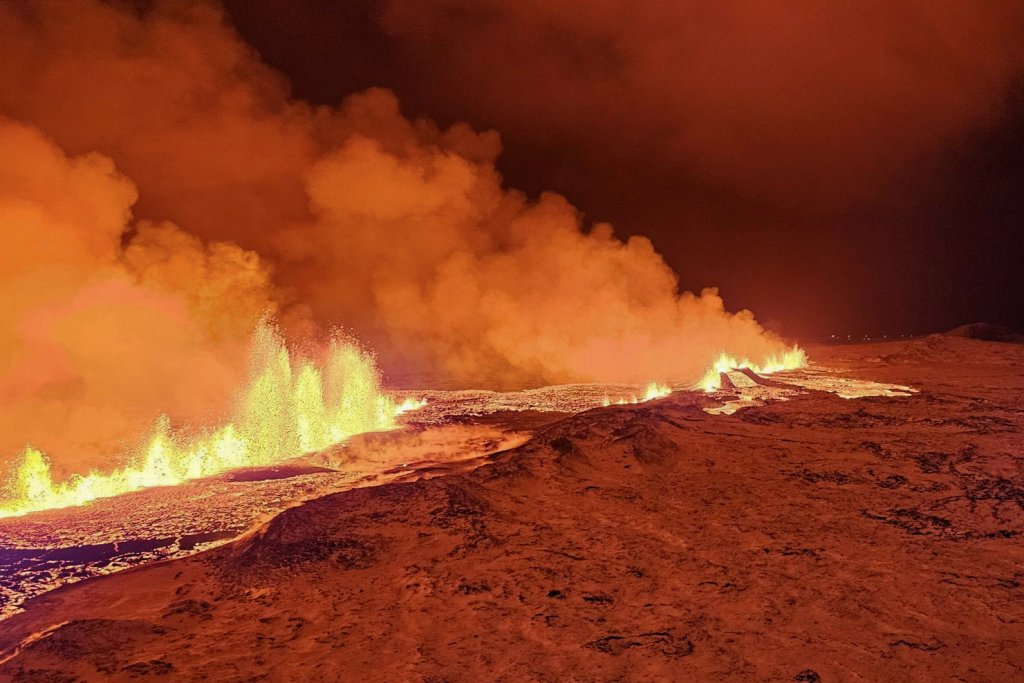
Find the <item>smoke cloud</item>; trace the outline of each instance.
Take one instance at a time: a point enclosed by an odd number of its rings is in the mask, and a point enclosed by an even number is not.
[[[98,463],[112,450],[138,437],[162,411],[197,421],[223,406],[242,375],[246,339],[258,317],[274,307],[267,268],[256,255],[228,243],[204,244],[174,225],[141,223],[130,235],[130,209],[136,198],[136,186],[117,172],[111,159],[97,154],[69,157],[35,128],[0,118],[0,298],[0,447],[8,454],[30,442],[77,462]]]
[[[497,133],[404,118],[395,95],[381,88],[351,95],[336,107],[316,107],[289,97],[288,84],[241,41],[217,7],[206,2],[156,1],[143,10],[94,0],[30,0],[0,5],[0,148],[0,369],[0,446],[6,454],[28,441],[80,468],[110,455],[163,411],[177,421],[198,421],[226,407],[243,369],[247,336],[264,311],[276,312],[295,340],[332,325],[344,325],[379,351],[387,371],[430,370],[469,384],[695,379],[718,351],[759,358],[782,348],[747,312],[729,313],[715,290],[679,294],[676,276],[643,236],[621,241],[607,224],[585,226],[578,211],[559,195],[543,194],[536,201],[504,186],[494,164],[502,148]]]

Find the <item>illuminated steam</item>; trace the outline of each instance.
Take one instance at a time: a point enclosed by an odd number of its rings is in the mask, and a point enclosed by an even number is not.
[[[757,360],[786,351],[783,342],[763,330],[750,312],[729,313],[715,289],[679,293],[676,276],[646,238],[618,239],[609,224],[584,225],[577,209],[555,193],[533,199],[503,185],[494,163],[502,149],[497,134],[458,123],[447,129],[401,116],[394,94],[378,89],[349,96],[337,108],[315,107],[290,97],[284,79],[262,63],[209,2],[156,2],[145,11],[90,0],[37,0],[0,5],[0,144],[0,369],[0,452],[8,460],[31,444],[52,457],[55,479],[96,466],[125,467],[124,454],[161,414],[176,424],[218,424],[245,382],[251,331],[263,314],[273,313],[289,341],[309,345],[337,324],[346,327],[376,351],[386,371],[428,371],[470,385],[600,381],[604,382],[697,381],[718,353]]]

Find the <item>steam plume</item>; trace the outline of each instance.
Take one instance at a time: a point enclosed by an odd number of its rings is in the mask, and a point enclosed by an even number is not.
[[[2,396],[0,428],[5,453],[27,441],[79,467],[107,454],[163,411],[176,420],[197,420],[224,408],[243,371],[247,335],[264,311],[277,309],[285,329],[297,337],[332,324],[346,325],[379,350],[386,370],[432,369],[469,383],[696,379],[719,351],[756,359],[782,350],[782,342],[763,331],[749,312],[728,313],[714,288],[697,295],[677,292],[676,277],[645,237],[617,240],[610,225],[583,226],[578,211],[558,195],[545,194],[535,201],[504,187],[494,165],[501,148],[497,133],[403,118],[394,94],[377,89],[349,96],[337,108],[315,107],[289,97],[286,82],[241,41],[214,4],[159,0],[143,11],[92,0],[33,0],[0,6],[0,113],[10,117],[0,128],[0,260]]]
[[[246,338],[261,313],[272,306],[267,269],[255,255],[225,242],[205,245],[172,224],[143,224],[129,237],[129,211],[137,193],[133,183],[117,173],[110,159],[97,154],[68,158],[36,129],[0,119],[0,300],[0,445],[6,453],[16,452],[29,441],[82,465],[98,464],[110,450],[137,436],[163,410],[186,420],[199,419],[222,406],[241,377]]]

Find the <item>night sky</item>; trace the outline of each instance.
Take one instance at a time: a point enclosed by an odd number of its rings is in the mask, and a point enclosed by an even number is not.
[[[765,3],[554,3],[434,2],[227,0],[230,19],[266,62],[287,74],[295,97],[335,106],[349,93],[377,85],[394,90],[407,117],[428,117],[445,126],[458,121],[499,132],[505,149],[497,164],[507,183],[535,195],[547,189],[562,193],[592,221],[610,221],[621,235],[647,234],[689,290],[716,284],[732,308],[749,307],[768,327],[801,337],[917,334],[982,320],[1024,329],[1024,234],[1024,82],[1021,11],[1014,3],[860,3],[846,10],[793,2],[772,9]]]

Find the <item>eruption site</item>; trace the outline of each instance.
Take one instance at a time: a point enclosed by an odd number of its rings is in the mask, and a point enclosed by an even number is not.
[[[329,344],[322,369],[306,359],[294,361],[273,327],[263,322],[255,332],[249,378],[239,397],[232,421],[222,426],[202,429],[199,434],[185,435],[172,433],[167,417],[161,417],[128,465],[108,473],[92,472],[55,484],[46,456],[30,446],[16,467],[11,482],[11,498],[0,510],[0,517],[74,505],[147,487],[172,485],[234,469],[274,464],[305,453],[323,450],[357,434],[396,428],[396,416],[423,405],[412,398],[398,404],[382,391],[378,371],[371,357],[351,342],[335,339]]]
[[[463,386],[530,386],[570,382],[620,383],[695,382],[720,353],[774,365],[773,356],[801,363],[747,311],[730,313],[715,289],[679,293],[676,276],[643,236],[619,240],[608,224],[585,225],[578,210],[552,192],[533,199],[504,186],[494,164],[501,149],[497,133],[403,118],[395,95],[381,88],[349,96],[335,109],[291,99],[285,79],[259,61],[212,3],[155,2],[140,10],[96,0],[37,1],[0,5],[0,115],[0,224],[0,316],[8,333],[0,341],[0,450],[10,465],[21,452],[4,513],[77,503],[103,495],[316,450],[357,432],[389,427],[394,416],[359,354],[328,362],[323,408],[311,365],[289,367],[269,350],[266,330],[250,338],[260,319],[274,314],[288,343],[308,347],[338,325],[374,349],[387,375],[440,377]],[[168,423],[206,436],[172,436]],[[246,374],[245,358],[252,354],[264,365]]]
[[[409,681],[413,683],[669,681],[1024,681],[1024,410],[1024,318],[1009,303],[1024,287],[1018,255],[1024,252],[1024,5],[1017,0],[859,0],[855,3],[675,0],[347,0],[0,0],[0,683],[127,681]]]

